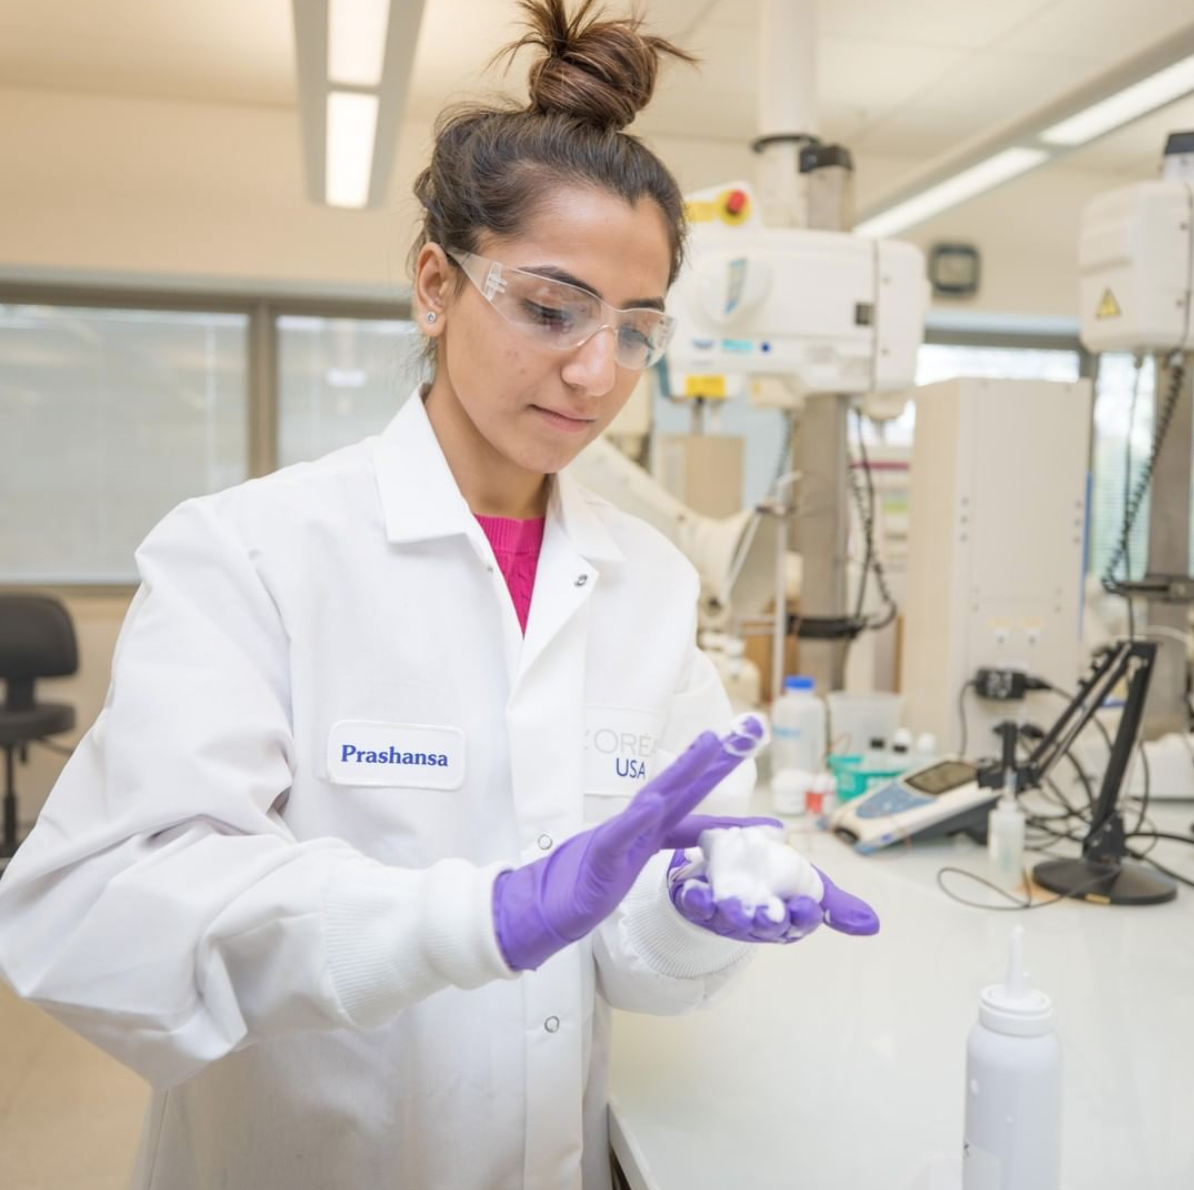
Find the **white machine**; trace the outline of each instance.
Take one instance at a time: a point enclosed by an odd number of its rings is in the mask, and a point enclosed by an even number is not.
[[[969,755],[990,755],[998,749],[990,731],[998,721],[1019,715],[1019,703],[981,702],[963,689],[981,667],[1024,670],[1068,691],[1073,688],[1084,666],[1080,640],[1091,402],[1090,383],[961,378],[917,389],[917,421],[911,468],[910,528],[901,670],[906,722],[935,734],[946,751],[959,751],[965,715]],[[1041,694],[1028,697],[1050,700],[1029,716],[1045,723],[1057,714],[1057,699]]]
[[[1155,741],[1173,733],[1186,738],[1190,726],[1188,645],[1191,607],[1194,603],[1194,561],[1191,557],[1191,445],[1194,433],[1194,132],[1171,133],[1165,147],[1161,180],[1119,188],[1096,198],[1083,211],[1080,238],[1081,339],[1094,352],[1132,351],[1140,362],[1148,354],[1156,355],[1154,442],[1141,484],[1137,484],[1128,501],[1129,519],[1139,511],[1146,491],[1150,492],[1147,566],[1142,579],[1124,572],[1121,550],[1101,578],[1109,590],[1145,605],[1146,630],[1160,641],[1143,724],[1143,736]],[[1181,785],[1188,791],[1194,783],[1188,779]]]
[[[749,508],[722,518],[701,515],[670,494],[660,483],[605,438],[598,438],[573,461],[569,469],[580,482],[624,510],[642,518],[674,542],[695,566],[701,579],[700,622],[704,629],[726,628],[732,617],[745,618],[762,614],[774,594],[778,544],[774,521]]]
[[[1194,319],[1191,296],[1194,285],[1194,183],[1178,180],[1162,180],[1119,188],[1095,198],[1083,211],[1080,236],[1080,301],[1082,341],[1090,351],[1186,351],[1194,349]]]
[[[690,397],[726,395],[726,375],[783,376],[795,392],[858,394],[905,389],[913,383],[929,296],[923,252],[911,243],[870,239],[842,232],[764,226],[751,185],[739,182],[691,194],[687,201],[692,226],[687,263],[670,292],[668,307],[679,323],[667,359],[675,393]]]
[[[979,786],[975,767],[961,760],[947,759],[910,771],[890,783],[841,805],[831,817],[830,826],[838,836],[864,854],[919,836],[924,837],[961,830],[971,826],[985,828],[987,811],[1000,798],[1000,791]]]

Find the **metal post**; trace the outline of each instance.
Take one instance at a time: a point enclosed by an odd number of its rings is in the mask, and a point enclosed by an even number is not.
[[[800,613],[809,616],[844,616],[847,611],[847,581],[846,560],[849,522],[848,465],[848,420],[850,397],[833,394],[808,397],[794,443],[794,468],[802,473],[800,513],[795,523],[796,541],[802,560]],[[846,650],[845,641],[803,640],[800,645],[800,670],[814,678],[822,691],[839,690],[844,686]]]
[[[1191,371],[1194,366],[1194,355],[1185,355],[1181,375],[1182,388],[1154,471],[1150,502],[1148,572],[1146,579],[1186,579],[1190,572],[1191,470],[1194,443],[1194,407]],[[1187,686],[1188,667],[1185,640],[1188,634],[1189,601],[1147,595],[1147,626],[1164,630],[1151,638],[1158,644],[1157,659],[1145,711],[1143,735],[1152,740],[1171,732],[1185,733],[1188,727]],[[1155,405],[1158,414],[1180,371],[1158,360]]]
[[[18,833],[17,808],[17,801],[15,793],[14,754],[15,744],[4,747],[5,757],[5,791],[3,805],[3,838],[0,842],[0,857],[10,857],[15,853]]]
[[[267,302],[256,304],[250,319],[248,353],[250,396],[248,407],[248,439],[250,476],[257,477],[269,474],[278,467],[278,346],[274,313]]]

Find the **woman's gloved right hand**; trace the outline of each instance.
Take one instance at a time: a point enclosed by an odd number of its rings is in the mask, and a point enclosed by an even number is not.
[[[689,844],[680,840],[694,833],[683,820],[714,787],[763,741],[764,729],[758,720],[748,718],[738,731],[723,739],[711,732],[702,733],[683,754],[639,791],[626,809],[600,825],[566,840],[550,856],[497,876],[493,896],[494,923],[501,952],[512,970],[535,969],[559,950],[587,935],[616,909],[650,858],[661,849]]]

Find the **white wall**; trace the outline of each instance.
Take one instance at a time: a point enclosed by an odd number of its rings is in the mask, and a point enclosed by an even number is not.
[[[403,122],[388,206],[376,212],[337,211],[308,202],[304,196],[298,120],[293,108],[214,105],[0,88],[0,159],[6,166],[0,201],[0,270],[42,269],[369,287],[396,290],[405,282],[405,260],[417,215],[409,188],[430,147],[430,124],[423,119]],[[941,216],[908,236],[919,244],[958,238],[978,244],[983,256],[983,289],[973,308],[1070,317],[1075,314],[1077,213],[1088,198],[1126,179],[1054,166]],[[744,144],[669,135],[651,140],[687,190],[752,173],[755,158]],[[858,204],[916,162],[867,156],[858,161]]]
[[[429,149],[430,125],[422,119],[404,122],[387,209],[368,212],[336,211],[310,203],[303,195],[300,134],[293,108],[219,105],[0,88],[0,300],[5,276],[50,272],[136,274],[144,280],[186,278],[268,284],[330,286],[396,294],[405,281],[405,261],[416,214],[409,188]],[[983,290],[971,309],[1074,317],[1076,282],[1075,243],[1077,213],[1085,199],[1124,179],[1057,168],[1030,177],[942,217],[910,237],[923,245],[945,237],[976,242],[983,255]],[[79,677],[47,684],[47,696],[74,702],[85,726],[102,705],[110,660],[126,599],[79,596],[69,601],[80,637],[82,667]],[[724,141],[664,136],[653,142],[687,190],[753,174],[754,157],[744,145]],[[61,765],[58,758],[35,750],[31,768],[18,775],[23,817],[33,818]],[[869,157],[859,161],[859,203],[914,163]]]

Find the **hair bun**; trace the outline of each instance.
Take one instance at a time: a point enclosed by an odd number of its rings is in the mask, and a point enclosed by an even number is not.
[[[560,114],[604,130],[618,131],[630,124],[652,98],[662,54],[693,63],[693,56],[662,38],[642,32],[642,18],[636,15],[607,20],[592,12],[597,0],[584,0],[570,18],[564,0],[519,0],[530,31],[497,56],[512,56],[525,46],[539,47],[545,52],[533,65],[529,73],[530,112],[543,115]]]

